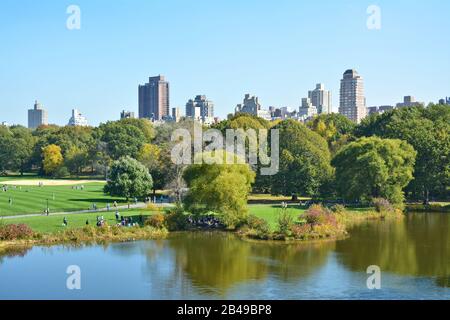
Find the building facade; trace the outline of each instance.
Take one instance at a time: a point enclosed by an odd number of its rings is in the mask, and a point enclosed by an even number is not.
[[[343,115],[352,121],[358,123],[360,123],[362,119],[366,117],[367,114],[366,101],[364,93],[364,83],[363,79],[356,70],[346,70],[341,81],[340,94],[340,100],[339,113]]]
[[[186,104],[186,117],[206,124],[213,123],[214,119],[214,104],[210,99],[209,101],[205,95],[197,95],[194,99],[190,99]]]
[[[177,108],[172,108],[172,112],[171,116],[173,121],[175,122],[179,122],[181,119],[181,115],[180,108],[176,107]]]
[[[411,107],[424,105],[424,103],[418,102],[414,99],[416,98],[412,96],[404,96],[403,102],[397,104],[396,107],[399,108]]]
[[[71,118],[69,120],[68,125],[71,126],[88,126],[88,122],[86,118],[76,109],[73,109]]]
[[[157,121],[163,120],[164,117],[170,116],[169,89],[169,84],[162,75],[154,77],[150,77],[148,83],[139,86],[139,118],[145,118]]]
[[[246,94],[243,101],[243,104],[238,104],[235,109],[235,114],[240,113],[245,113],[260,117],[267,120],[271,120],[272,118],[271,112],[262,108],[260,103],[259,102],[259,98],[255,96],[250,96],[250,94]]]
[[[308,92],[308,97],[311,101],[312,105],[316,107],[319,114],[328,114],[332,113],[332,96],[331,91],[325,90],[325,88],[324,84],[317,84],[315,89],[311,91]]]
[[[382,114],[389,111],[394,110],[394,106],[386,105],[382,106],[376,106],[368,107],[368,115],[375,114]]]
[[[317,107],[313,105],[310,98],[303,98],[301,107],[299,107],[299,111],[298,115],[299,119],[304,120],[311,118],[318,114],[318,112]]]
[[[35,101],[34,108],[28,110],[28,128],[33,129],[35,129],[42,125],[48,125],[48,114],[47,112],[38,101]]]

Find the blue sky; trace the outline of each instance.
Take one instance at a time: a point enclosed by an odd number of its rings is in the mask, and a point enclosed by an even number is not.
[[[287,0],[71,0],[1,0],[0,7],[0,120],[18,124],[27,124],[27,110],[37,98],[48,109],[50,123],[67,124],[71,108],[78,107],[91,124],[117,119],[122,108],[137,111],[137,86],[153,75],[164,74],[171,84],[171,105],[183,108],[187,100],[198,94],[205,94],[216,103],[216,115],[224,117],[242,100],[245,93],[258,95],[263,105],[298,107],[308,91],[321,81],[333,92],[334,111],[338,106],[339,81],[345,69],[354,68],[365,78],[367,105],[395,104],[405,95],[414,95],[420,101],[435,101],[450,94],[450,25],[448,21],[450,2],[441,0],[392,1],[334,0],[315,1]],[[382,30],[369,30],[366,26],[368,6],[373,4],[381,8]],[[81,30],[66,29],[67,6],[77,4],[81,10]]]

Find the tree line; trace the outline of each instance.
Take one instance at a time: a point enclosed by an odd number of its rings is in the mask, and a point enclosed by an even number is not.
[[[176,166],[170,159],[172,131],[179,128],[193,130],[194,122],[189,120],[155,126],[150,121],[143,119],[126,119],[104,123],[96,127],[42,126],[33,131],[20,126],[0,126],[0,173],[17,172],[38,172],[41,176],[58,177],[93,175],[108,178],[117,173],[118,168],[129,167],[129,162],[133,161],[132,167],[142,173],[142,166],[151,178],[144,177],[147,186],[143,192],[151,190],[168,189],[181,201],[182,189],[198,190],[198,195],[190,192],[187,197],[189,207],[194,211],[200,202],[205,209],[217,209],[217,197],[235,199],[252,191],[264,193],[336,199],[341,198],[347,201],[363,201],[375,198],[386,198],[392,203],[403,203],[404,199],[428,201],[432,199],[448,199],[450,176],[450,107],[446,105],[430,105],[398,109],[379,115],[370,115],[358,126],[339,114],[320,115],[305,124],[290,120],[270,122],[250,115],[239,114],[213,126],[217,130],[236,129],[280,129],[280,170],[276,176],[259,176],[257,168],[248,168],[248,172],[241,167],[235,169],[214,167]],[[238,211],[240,200],[232,201],[237,207],[226,209]],[[110,188],[111,192],[118,194],[117,188]]]

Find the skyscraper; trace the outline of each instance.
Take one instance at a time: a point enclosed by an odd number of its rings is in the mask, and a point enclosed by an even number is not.
[[[366,100],[364,94],[364,83],[363,79],[356,70],[346,70],[341,81],[340,94],[340,102],[339,113],[345,116],[349,119],[357,123],[367,116]]]
[[[35,101],[34,108],[28,110],[28,128],[33,129],[35,129],[42,125],[48,125],[48,114],[46,110],[44,110],[40,103],[37,102],[39,101]]]
[[[210,100],[207,99],[205,95],[197,95],[194,100],[190,99],[186,105],[186,117],[205,123],[212,123],[214,116],[214,103]]]
[[[313,91],[309,91],[308,94],[308,98],[312,100],[311,101],[312,105],[316,107],[319,114],[327,114],[332,113],[332,96],[331,91],[325,90],[325,88],[324,84],[317,84],[315,89]]]
[[[145,118],[155,120],[161,120],[165,117],[170,115],[169,92],[169,84],[162,75],[157,76],[149,78],[149,82],[144,85],[139,85],[139,118]]]

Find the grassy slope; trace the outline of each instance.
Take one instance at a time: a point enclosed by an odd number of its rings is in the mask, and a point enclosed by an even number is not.
[[[72,186],[46,186],[42,187],[28,186],[23,186],[20,188],[14,189],[10,187],[8,191],[4,193],[0,188],[0,216],[10,216],[31,213],[43,213],[46,207],[47,199],[49,199],[50,212],[61,212],[85,210],[89,209],[92,203],[96,203],[98,208],[105,208],[107,203],[112,204],[115,200],[119,203],[125,203],[124,198],[113,198],[103,194],[103,184],[99,183],[90,183],[85,185],[84,190],[72,190]],[[9,198],[12,197],[13,204],[9,206]],[[53,201],[53,193],[55,197]]]

